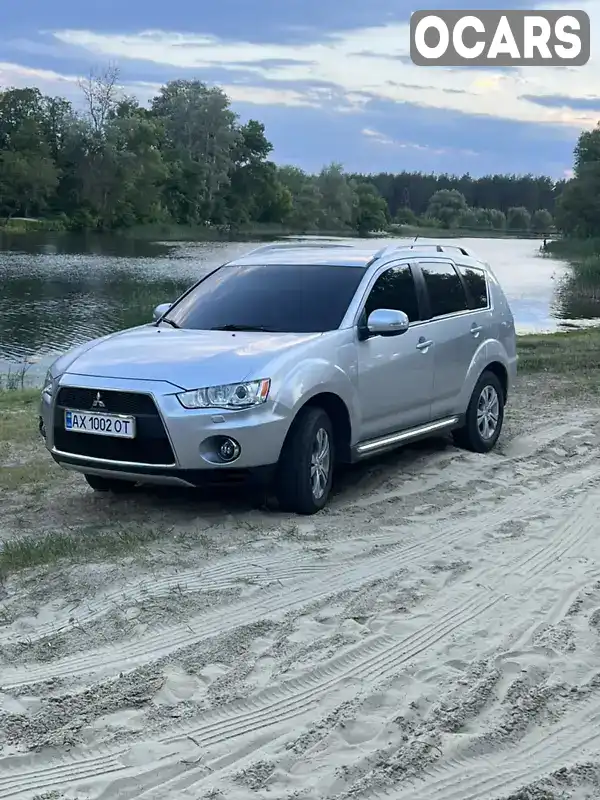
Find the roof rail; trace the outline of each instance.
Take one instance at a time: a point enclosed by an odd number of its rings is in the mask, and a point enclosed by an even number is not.
[[[313,248],[354,248],[354,245],[346,243],[316,242],[286,242],[284,243],[275,243],[259,246],[246,253],[244,257],[247,255],[275,250],[284,249]]]
[[[388,245],[380,250],[375,257],[380,258],[389,256],[403,250],[430,250],[432,249],[439,253],[450,252],[458,252],[467,257],[477,258],[474,253],[467,248],[461,245],[451,245],[433,242],[419,242],[416,240],[411,243],[396,243]]]

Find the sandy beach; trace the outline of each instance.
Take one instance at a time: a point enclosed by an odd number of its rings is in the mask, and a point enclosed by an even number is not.
[[[600,798],[600,409],[592,402],[573,405],[537,387],[542,379],[520,379],[497,450],[487,455],[466,453],[442,438],[389,455],[341,475],[329,509],[314,517],[303,518],[251,506],[246,499],[150,491],[126,498],[94,495],[79,477],[50,466],[44,485],[1,488],[1,540],[27,535],[34,540],[67,532],[75,543],[122,531],[122,541],[140,538],[140,546],[105,552],[90,545],[90,557],[60,557],[50,566],[8,570],[0,583],[0,797],[22,800],[263,800],[379,798],[394,800],[558,800]],[[6,465],[48,459],[39,444],[7,444],[0,453]]]

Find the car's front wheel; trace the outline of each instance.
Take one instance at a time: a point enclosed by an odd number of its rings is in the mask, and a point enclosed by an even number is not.
[[[472,451],[483,453],[490,451],[495,445],[500,435],[504,417],[504,393],[498,377],[492,371],[484,371],[480,377],[473,391],[465,417],[464,426],[453,432],[453,437],[456,444]]]
[[[134,488],[135,484],[130,481],[109,478],[93,474],[83,474],[89,486],[95,491],[100,492],[125,493],[130,492]]]
[[[276,484],[277,498],[282,509],[300,514],[310,515],[318,512],[327,504],[331,490],[335,458],[335,449],[332,423],[328,415],[322,408],[308,407],[301,411],[296,419],[284,445],[279,462]]]

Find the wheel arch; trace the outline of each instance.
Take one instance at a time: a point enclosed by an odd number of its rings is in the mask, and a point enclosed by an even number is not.
[[[508,371],[504,364],[497,360],[494,360],[487,364],[480,374],[480,378],[484,372],[488,371],[494,374],[498,379],[502,388],[503,396],[503,403],[506,404],[508,397]]]
[[[327,413],[333,428],[336,461],[347,462],[351,459],[351,447],[352,427],[349,409],[343,399],[336,393],[329,391],[321,391],[307,399],[297,410],[286,436],[286,442],[302,411],[308,408],[321,408]]]

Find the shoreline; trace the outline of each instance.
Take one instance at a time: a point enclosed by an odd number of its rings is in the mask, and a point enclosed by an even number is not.
[[[318,229],[301,230],[268,224],[228,229],[209,226],[190,226],[166,223],[162,224],[152,224],[107,230],[86,229],[70,230],[62,223],[41,219],[21,221],[14,225],[0,225],[0,238],[43,235],[50,235],[81,237],[118,237],[154,241],[246,241],[254,239],[300,238],[309,237],[340,238],[441,238],[479,238],[541,240],[549,238],[551,234],[493,229],[471,228],[456,228],[450,229],[391,224],[383,231],[373,231],[363,236],[353,229],[322,230]]]

